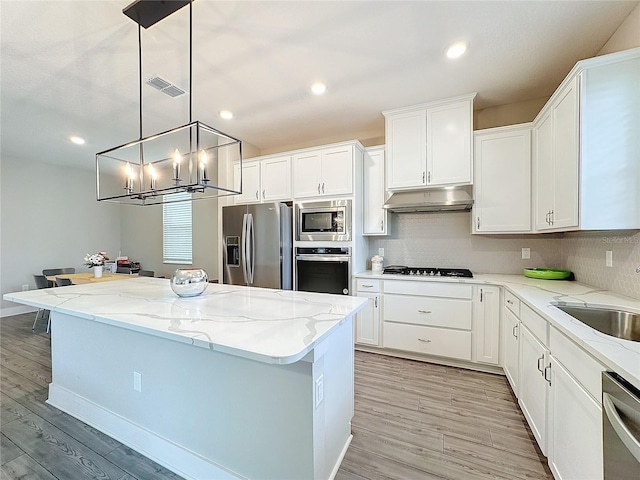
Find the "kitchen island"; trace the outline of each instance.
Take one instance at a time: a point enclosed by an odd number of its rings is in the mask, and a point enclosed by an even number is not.
[[[47,402],[126,444],[182,476],[199,480],[248,478],[271,479],[328,479],[334,476],[351,439],[350,422],[353,415],[353,316],[367,301],[362,298],[210,284],[206,292],[199,297],[181,298],[172,293],[168,280],[145,277],[120,281],[5,294],[4,299],[52,311],[52,381]]]

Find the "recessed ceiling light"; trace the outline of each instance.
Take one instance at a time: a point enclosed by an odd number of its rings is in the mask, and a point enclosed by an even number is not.
[[[326,85],[320,82],[319,82],[312,84],[311,89],[312,93],[316,95],[321,95],[325,93],[327,88]]]
[[[460,41],[452,44],[447,48],[446,53],[447,57],[453,59],[458,58],[463,55],[466,51],[468,46],[466,42]]]
[[[232,119],[234,115],[233,112],[232,112],[228,110],[221,110],[219,113],[220,117],[224,119]]]
[[[83,138],[76,136],[73,136],[69,137],[70,141],[74,143],[74,144],[81,145],[85,144],[85,140]]]

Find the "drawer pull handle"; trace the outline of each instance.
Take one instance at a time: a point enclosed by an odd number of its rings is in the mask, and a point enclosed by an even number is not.
[[[431,340],[427,339],[418,338],[419,341],[422,342],[427,343],[431,343]]]
[[[517,333],[518,325],[514,325],[512,330],[512,334],[517,340],[518,336]]]
[[[363,284],[360,286],[368,288],[371,288],[375,285],[371,284]]]
[[[508,299],[507,302],[508,304],[513,305],[514,303],[514,302]]]
[[[541,366],[541,362],[543,362],[545,357],[544,354],[539,358],[537,360],[537,369],[538,369],[540,373],[544,375],[544,372],[542,367]]]
[[[551,385],[551,373],[550,375],[551,369],[551,364],[550,364],[544,368],[544,372],[543,374],[544,378],[548,383],[550,387]],[[549,378],[547,378],[547,371],[549,371]]]
[[[428,314],[432,313],[431,311],[419,310],[418,309],[418,313]]]

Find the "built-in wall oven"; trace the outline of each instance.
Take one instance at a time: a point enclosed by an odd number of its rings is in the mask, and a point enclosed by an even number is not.
[[[621,377],[613,372],[603,372],[602,376],[603,396],[603,433],[604,455],[604,480],[637,480],[640,476],[640,391]]]
[[[351,271],[351,251],[349,247],[296,247],[296,290],[302,291],[349,295],[350,291]]]
[[[297,220],[297,226],[296,239],[300,241],[350,241],[351,237],[351,200],[333,200],[335,201],[311,202],[300,203],[296,204]]]

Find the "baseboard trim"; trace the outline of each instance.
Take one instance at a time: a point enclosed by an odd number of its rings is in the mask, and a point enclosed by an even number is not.
[[[66,389],[51,383],[49,387],[49,396],[47,403],[82,421],[126,445],[175,473],[187,479],[198,480],[206,478],[213,478],[223,480],[238,480],[247,478],[230,471],[177,444],[166,439],[97,404]]]
[[[346,454],[351,442],[353,438],[353,437],[352,433],[348,438],[337,460],[336,464],[335,464],[329,477],[329,480],[334,480],[337,474],[341,464]]]

